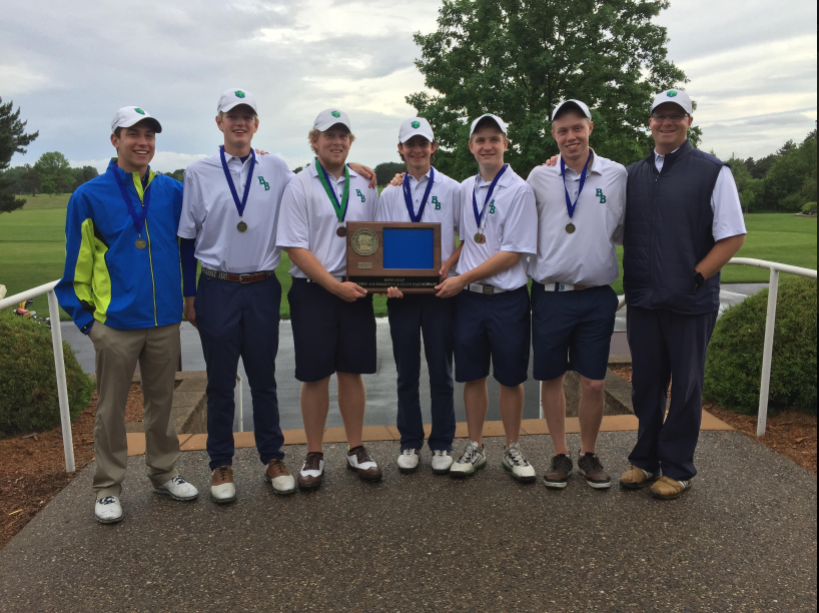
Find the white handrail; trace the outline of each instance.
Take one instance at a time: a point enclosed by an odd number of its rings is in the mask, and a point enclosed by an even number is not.
[[[236,377],[237,385],[236,383],[235,400],[236,407],[238,410],[238,432],[244,432],[243,421],[243,392],[242,388],[243,380],[240,374],[237,371]]]
[[[770,269],[769,290],[764,341],[757,430],[757,436],[760,437],[765,434],[766,428],[772,355],[778,294],[779,276],[780,272],[817,279],[817,270],[751,258],[733,258],[727,263],[735,265],[744,265]]]
[[[56,296],[53,290],[59,281],[57,280],[25,291],[6,298],[0,301],[0,311],[46,293],[48,301],[54,359],[63,439],[66,472],[71,473],[75,472],[75,462],[67,390],[60,322],[60,310]]]

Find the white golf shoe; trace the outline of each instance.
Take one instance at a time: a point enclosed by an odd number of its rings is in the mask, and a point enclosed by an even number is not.
[[[420,460],[417,449],[404,449],[397,460],[399,471],[406,474],[411,473],[416,471],[419,465]]]
[[[178,475],[161,486],[154,488],[154,492],[159,494],[168,495],[174,500],[181,501],[189,501],[198,498],[198,491],[196,487],[189,483]]]
[[[444,475],[449,473],[453,465],[454,460],[449,451],[443,450],[434,450],[431,463],[433,473],[437,475]]]
[[[95,517],[98,522],[105,524],[116,523],[122,520],[122,508],[118,496],[108,496],[97,501],[95,505]]]

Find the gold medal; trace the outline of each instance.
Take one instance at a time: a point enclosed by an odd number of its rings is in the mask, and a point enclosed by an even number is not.
[[[486,239],[484,235],[479,232],[474,235],[474,241],[479,244],[482,244],[486,242]]]
[[[239,232],[246,232],[248,228],[248,226],[244,221],[240,221],[237,225],[237,228]]]
[[[337,236],[341,237],[345,237],[347,235],[347,231],[346,227],[342,226],[339,226],[336,232]]]
[[[576,226],[572,223],[570,222],[565,228],[566,232],[569,234],[573,234],[576,230]]]
[[[140,250],[143,250],[147,247],[147,243],[144,239],[140,237],[135,243],[136,248]]]

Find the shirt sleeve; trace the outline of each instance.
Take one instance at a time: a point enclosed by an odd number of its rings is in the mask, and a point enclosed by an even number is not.
[[[299,248],[310,249],[309,221],[307,214],[307,198],[303,192],[299,177],[293,177],[285,189],[280,206],[276,245],[280,248]]]
[[[716,182],[712,196],[712,206],[714,213],[712,231],[715,241],[717,241],[734,236],[747,234],[740,199],[734,178],[729,167],[725,165],[721,170]]]
[[[613,242],[617,245],[623,246],[624,230],[625,212],[627,193],[627,183],[628,177],[626,169],[622,168],[616,187],[615,194],[616,200],[612,211],[614,215],[613,224],[612,222],[613,230],[611,236]]]
[[[95,251],[94,223],[89,214],[81,191],[75,191],[69,200],[66,219],[66,256],[63,276],[55,288],[55,293],[62,308],[66,311],[83,334],[87,334],[94,322],[95,302],[92,285]]]
[[[186,170],[184,176],[182,207],[177,235],[181,238],[186,239],[194,239],[196,238],[204,220],[202,214],[202,199],[197,177],[194,172],[190,172]]]
[[[526,184],[518,188],[511,205],[509,213],[505,221],[503,231],[503,238],[500,249],[502,251],[525,254],[537,254],[537,213],[534,193],[530,185]]]

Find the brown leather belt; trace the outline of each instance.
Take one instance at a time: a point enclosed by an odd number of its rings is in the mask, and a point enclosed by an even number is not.
[[[266,280],[266,279],[275,274],[275,271],[266,271],[251,273],[235,274],[212,270],[202,267],[202,273],[210,277],[230,282],[234,282],[242,284],[251,284]]]

